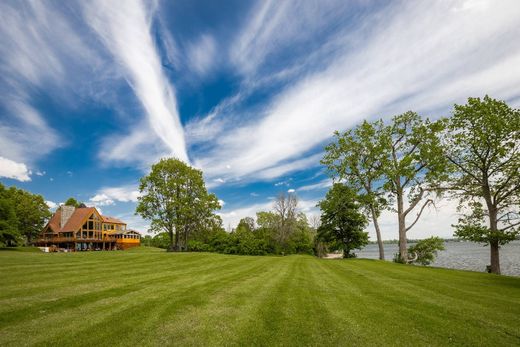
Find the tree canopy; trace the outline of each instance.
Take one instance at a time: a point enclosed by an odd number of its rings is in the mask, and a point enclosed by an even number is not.
[[[335,183],[331,189],[327,192],[325,199],[318,204],[322,212],[321,217],[321,224],[318,230],[318,238],[331,244],[331,249],[342,249],[344,258],[355,257],[351,250],[363,248],[368,242],[368,233],[364,231],[367,224],[367,217],[360,211],[361,207],[356,190],[346,185],[339,183]]]
[[[24,190],[15,187],[5,188],[0,182],[0,243],[9,246],[16,246],[24,243],[30,244],[35,236],[41,231],[51,214],[47,205],[41,195],[33,194]]]
[[[216,196],[207,192],[201,171],[193,168],[178,159],[169,158],[163,159],[153,165],[149,174],[141,178],[139,188],[141,195],[138,199],[138,204],[136,208],[136,213],[151,221],[151,230],[157,232],[167,232],[170,237],[170,251],[187,250],[190,233],[195,233],[198,228],[204,228],[214,223],[216,217],[213,212],[221,207]]]
[[[519,232],[520,220],[520,110],[511,108],[504,102],[486,96],[482,98],[469,98],[466,105],[455,105],[453,115],[447,122],[448,126],[444,138],[446,155],[452,166],[452,174],[449,180],[449,188],[460,201],[459,208],[464,215],[456,226],[456,235],[461,238],[490,245],[491,257],[491,272],[500,273],[499,246],[513,240]]]
[[[384,261],[384,251],[378,219],[381,213],[387,206],[387,201],[384,197],[380,182],[383,178],[382,165],[385,153],[381,137],[384,127],[382,120],[371,123],[365,121],[358,126],[343,133],[334,132],[335,141],[326,147],[326,154],[321,162],[326,166],[331,177],[340,181],[345,180],[350,186],[355,188],[359,193],[360,200],[366,211],[371,218],[375,229],[379,250],[379,258]]]

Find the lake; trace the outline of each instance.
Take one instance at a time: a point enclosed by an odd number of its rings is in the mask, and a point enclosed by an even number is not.
[[[480,244],[469,242],[446,242],[445,245],[446,250],[438,252],[435,262],[430,266],[485,272],[486,265],[490,264],[490,251],[488,246],[485,247]],[[501,273],[505,275],[520,276],[520,241],[515,241],[501,247],[500,252]],[[360,251],[356,252],[359,258],[378,259],[378,248],[377,244],[370,244]],[[391,261],[394,254],[398,252],[398,248],[397,244],[384,244],[386,260]]]

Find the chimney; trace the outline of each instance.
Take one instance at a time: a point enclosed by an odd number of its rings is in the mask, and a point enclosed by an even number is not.
[[[73,206],[67,206],[63,205],[59,208],[61,208],[61,213],[60,228],[63,228],[74,212],[75,211],[75,207]]]

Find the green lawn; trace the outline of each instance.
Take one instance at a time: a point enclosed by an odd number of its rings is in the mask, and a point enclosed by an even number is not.
[[[49,254],[29,252],[0,251],[0,346],[19,345],[130,345],[134,346],[147,345],[357,345],[366,346],[441,345],[467,346],[486,345],[493,346],[520,345],[520,278],[395,264],[387,262],[364,260],[321,260],[310,256],[256,257],[188,253],[172,254],[157,249],[140,249],[135,251]]]

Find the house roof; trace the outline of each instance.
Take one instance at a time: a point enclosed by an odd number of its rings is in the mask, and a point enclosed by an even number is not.
[[[60,231],[61,211],[61,209],[58,209],[54,215],[52,216],[48,222],[47,226],[55,233]]]
[[[89,207],[85,208],[76,208],[73,214],[72,215],[63,227],[62,227],[60,231],[74,231],[78,230],[82,226],[84,222],[91,214],[95,212],[97,213],[97,210],[93,207]]]
[[[126,224],[126,223],[116,218],[108,216],[102,216],[103,222],[107,223],[120,224]]]
[[[105,216],[100,215],[95,207],[81,207],[75,209],[71,216],[68,220],[63,227],[60,227],[62,211],[60,207],[57,210],[47,223],[46,227],[50,228],[54,233],[60,232],[71,231],[75,231],[81,228],[87,219],[95,212],[100,218],[102,222],[109,223],[126,225],[126,223],[118,219],[113,217]]]

